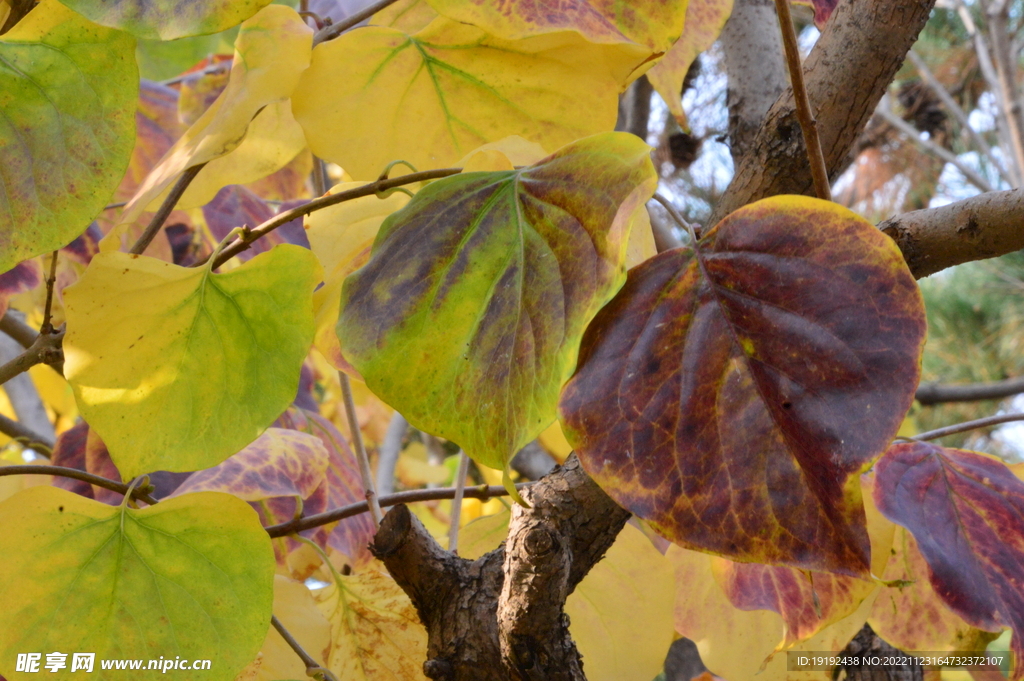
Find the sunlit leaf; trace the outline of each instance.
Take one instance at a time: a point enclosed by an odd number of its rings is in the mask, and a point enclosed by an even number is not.
[[[328,667],[338,678],[347,681],[381,681],[393,679],[404,681],[425,681],[421,667],[426,657],[427,634],[409,598],[393,580],[371,568],[349,576],[335,575],[335,583],[313,593],[318,606],[331,625],[331,644],[328,656]]]
[[[243,24],[235,45],[236,51],[227,88],[214,103],[167,153],[142,184],[120,218],[123,223],[130,222],[149,206],[158,200],[183,171],[193,166],[212,161],[233,151],[242,143],[254,117],[267,107],[272,111],[271,118],[282,115],[279,107],[272,106],[289,98],[309,62],[313,32],[291,8],[280,5],[269,5]],[[293,158],[295,151],[284,162]]]
[[[535,165],[518,171],[464,174],[440,180],[422,189],[406,207],[386,220],[378,234],[369,263],[344,281],[338,332],[344,354],[362,374],[373,391],[417,427],[458,443],[474,460],[501,471],[514,453],[545,429],[554,419],[559,390],[574,368],[579,336],[594,314],[622,284],[628,228],[653,191],[656,179],[646,144],[625,133],[607,133],[576,142]]]
[[[99,660],[106,658],[155,658],[157,650],[164,658],[211,659],[210,670],[175,670],[177,679],[230,681],[256,654],[267,632],[271,611],[274,567],[270,541],[247,504],[226,494],[207,493],[172,499],[142,510],[102,504],[53,487],[32,487],[0,504],[0,553],[0,600],[5,606],[0,624],[0,672],[12,681],[37,676],[13,670],[17,653],[29,651],[95,652],[97,660],[92,676],[101,679],[149,679],[153,671],[101,670]],[[46,675],[54,679],[77,678],[81,673],[71,674],[69,667]]]
[[[619,534],[606,556],[594,566],[566,601],[565,610],[570,620],[570,632],[586,663],[587,677],[590,681],[650,681],[662,668],[666,653],[673,639],[673,602],[675,587],[673,566],[636,527],[627,524]],[[638,623],[642,623],[643,635],[638,637]]]
[[[697,56],[709,48],[714,43],[730,15],[733,7],[733,0],[693,0],[687,4],[683,33],[667,52],[646,74],[655,89],[663,99],[678,122],[685,129],[689,128],[681,103],[683,82],[690,67]]]
[[[65,292],[69,329],[64,342],[65,371],[84,417],[103,437],[117,466],[127,479],[155,470],[192,471],[214,466],[254,440],[291,402],[297,391],[300,367],[313,337],[311,292],[322,276],[312,253],[297,246],[282,245],[229,272],[215,275],[208,267],[184,268],[150,258],[114,252],[96,255],[82,279]]]
[[[655,52],[665,52],[683,29],[684,17],[689,18],[686,1],[662,0],[635,0],[627,4],[617,0],[563,0],[554,8],[541,2],[498,3],[488,0],[428,0],[429,4],[439,13],[455,20],[477,26],[494,35],[513,40],[560,31],[575,31],[594,43],[613,43],[634,42],[648,47]]]
[[[82,232],[112,195],[127,166],[132,149],[138,77],[134,56],[134,41],[126,34],[97,26],[53,0],[44,0],[0,40],[0,140],[0,267],[3,273],[24,259],[62,247]]]
[[[322,665],[325,661],[321,656],[330,644],[330,626],[316,606],[311,592],[304,584],[281,575],[275,575],[273,612],[296,641]],[[257,681],[276,681],[282,679],[307,679],[305,665],[295,652],[272,626],[261,649],[262,661],[256,676]]]
[[[590,475],[617,501],[681,545],[741,560],[867,576],[869,547],[857,474],[889,443],[913,399],[925,329],[920,293],[897,248],[871,224],[838,205],[804,197],[774,197],[747,206],[728,216],[700,240],[696,259],[689,248],[665,252],[632,270],[626,285],[590,326],[582,344],[579,369],[565,389],[561,403],[563,429]]]
[[[875,465],[877,480],[874,496],[879,509],[892,521],[909,530],[926,562],[931,586],[944,603],[970,625],[989,631],[999,631],[1006,626],[1013,630],[1012,649],[1017,660],[1024,659],[1024,485],[1000,460],[974,452],[945,448],[925,441],[893,445]],[[1024,677],[1024,665],[1018,664],[1013,679]]]
[[[355,178],[375,179],[389,162],[402,158],[421,170],[448,166],[482,144],[517,134],[548,149],[556,149],[579,138],[614,128],[617,96],[635,68],[647,58],[649,50],[632,44],[594,45],[575,32],[561,32],[513,41],[498,39],[473,26],[441,17],[413,35],[392,28],[376,26],[359,28],[316,47],[311,64],[293,95],[293,108],[314,154],[339,164]]]
[[[368,23],[373,25],[391,27],[407,33],[414,33],[425,27],[439,16],[426,0],[399,0],[373,15]]]
[[[173,0],[61,0],[64,4],[99,24],[127,32],[140,38],[157,39],[166,41],[184,37],[216,33],[236,25],[248,19],[271,0],[192,0],[188,2]]]
[[[253,442],[215,467],[194,473],[176,490],[175,495],[204,491],[222,491],[248,501],[284,496],[307,497],[323,482],[328,464],[328,453],[319,438],[309,434],[277,428],[269,428]]]

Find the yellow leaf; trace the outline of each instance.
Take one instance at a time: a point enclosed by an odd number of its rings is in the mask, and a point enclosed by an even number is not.
[[[414,487],[430,483],[437,484],[445,483],[449,480],[450,472],[448,468],[442,465],[431,464],[425,461],[419,460],[404,452],[399,456],[396,466],[396,475],[405,487]]]
[[[0,0],[0,27],[4,24],[11,11],[11,7],[7,0]]]
[[[585,661],[588,680],[593,681],[649,681],[660,672],[668,649],[673,639],[673,597],[675,593],[673,566],[636,527],[627,523],[603,560],[597,563],[567,599],[565,610],[570,619],[570,632]]]
[[[560,463],[563,463],[572,451],[572,447],[565,437],[561,428],[560,422],[556,421],[538,436],[538,440],[545,450]]]
[[[626,252],[626,267],[631,268],[658,254],[651,225],[649,214],[645,206],[641,205],[635,211],[632,218]]]
[[[74,398],[73,390],[64,378],[48,365],[38,364],[29,369],[30,376],[40,396],[47,406],[51,408],[56,414],[74,419],[79,415]]]
[[[460,529],[458,548],[458,556],[471,560],[476,560],[504,543],[507,537],[510,519],[510,513],[507,507],[503,507],[500,512],[490,515],[484,515],[473,520]]]
[[[322,654],[330,644],[330,625],[318,609],[311,592],[304,584],[281,575],[275,575],[273,611],[286,629],[318,663],[325,664]],[[272,626],[261,649],[262,661],[255,681],[274,681],[280,679],[306,679],[306,669],[301,660]]]
[[[517,166],[524,166],[536,163],[548,155],[544,148],[517,135],[513,135],[498,141],[482,145],[468,154],[454,166],[463,168],[463,172],[512,170]]]
[[[413,33],[425,27],[439,15],[425,0],[401,0],[373,15],[369,23],[373,25],[391,27],[409,33]]]
[[[342,356],[335,328],[338,320],[342,285],[348,274],[363,265],[369,257],[371,246],[384,219],[408,203],[410,197],[400,192],[396,192],[383,199],[368,196],[334,205],[307,215],[304,224],[312,250],[324,268],[324,285],[313,294],[316,329],[314,344],[333,367],[359,377],[355,371]],[[347,182],[333,186],[327,194],[334,194],[363,186],[364,182]]]
[[[313,593],[316,604],[331,626],[331,642],[328,657],[328,667],[340,679],[346,681],[380,681],[396,679],[403,681],[425,681],[421,668],[426,656],[427,635],[409,598],[393,580],[372,569],[347,576],[335,574],[335,583]]]
[[[245,137],[251,121],[264,107],[286,100],[295,88],[301,74],[309,64],[312,41],[312,31],[293,9],[280,5],[268,5],[242,24],[236,43],[235,55],[227,87],[216,100],[165,155],[143,182],[121,215],[121,224],[130,224],[145,210],[160,199],[182,172],[193,166],[214,160],[238,148]],[[107,241],[104,248],[111,249],[111,242]]]
[[[220,189],[228,185],[251,183],[273,174],[291,162],[306,146],[303,131],[292,115],[290,101],[285,100],[269,104],[253,118],[240,145],[228,154],[210,161],[196,177],[178,202],[178,209],[195,208],[209,203]]]
[[[684,129],[688,129],[686,117],[681,104],[681,94],[683,82],[687,72],[697,55],[709,48],[717,38],[732,11],[733,0],[695,0],[687,5],[683,33],[668,51],[647,73],[648,79],[668,106],[677,121]]]
[[[357,29],[315,47],[311,64],[293,95],[293,109],[314,154],[341,165],[356,178],[374,178],[393,160],[405,159],[421,170],[449,166],[480,145],[517,134],[548,149],[557,149],[571,141],[614,128],[617,97],[635,69],[649,57],[650,50],[633,44],[595,45],[570,30],[507,42],[475,27],[440,17],[413,35],[390,27],[372,26]]]
[[[125,480],[154,470],[193,471],[216,465],[258,437],[295,398],[301,365],[313,336],[312,289],[321,279],[320,268],[311,252],[294,245],[279,245],[229,272],[215,275],[209,267],[185,268],[151,258],[115,252],[96,255],[80,281],[64,291],[68,331],[64,341],[65,371],[84,417],[104,441]]]

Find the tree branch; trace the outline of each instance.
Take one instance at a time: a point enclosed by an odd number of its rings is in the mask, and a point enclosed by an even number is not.
[[[133,254],[142,254],[155,237],[189,185],[206,164],[202,163],[191,167],[185,170],[166,197],[142,234],[128,251]]]
[[[915,397],[918,402],[923,405],[931,405],[950,402],[967,402],[1000,399],[1024,393],[1024,376],[1001,381],[969,384],[951,384],[929,383],[923,384],[918,387]]]
[[[247,233],[243,238],[237,239],[221,251],[214,264],[215,269],[236,255],[248,249],[255,240],[276,229],[298,218],[339,203],[363,197],[382,193],[393,188],[415,183],[447,177],[461,172],[461,168],[446,168],[412,173],[393,178],[388,178],[369,183],[360,187],[315,199],[303,205],[278,214]],[[206,264],[204,260],[191,265],[197,267]]]
[[[313,45],[314,47],[322,42],[336,38],[344,32],[371,17],[378,12],[397,2],[397,0],[381,0],[337,23],[326,27],[314,35]]]
[[[111,480],[78,469],[49,465],[14,465],[10,466],[0,466],[0,476],[34,474],[55,476],[75,479],[125,495],[131,489],[132,498],[139,499],[150,505],[154,505],[159,502],[154,499],[144,490],[137,487],[132,489],[130,483],[124,483]],[[4,418],[0,414],[0,419]]]
[[[0,332],[5,333],[19,343],[23,348],[30,348],[37,339],[39,335],[34,329],[26,324],[11,311],[7,311],[0,319]]]
[[[806,62],[805,74],[808,97],[813,110],[818,113],[818,127],[825,163],[830,175],[840,167],[929,16],[934,0],[850,0],[839,3]],[[803,141],[799,133],[792,92],[788,91],[774,104],[764,119],[750,150],[738,163],[734,179],[718,203],[709,225],[713,225],[730,212],[755,200],[779,194],[811,194],[813,183],[807,164]]]
[[[973,420],[937,429],[902,439],[914,441],[928,441],[972,430],[1011,422],[1024,421],[1024,413],[1010,413]]]
[[[306,675],[320,681],[338,681],[336,676],[330,671],[319,664],[304,650],[300,644],[283,625],[275,615],[272,615],[271,622],[273,627],[298,656],[306,667]]]
[[[909,123],[893,113],[883,101],[876,110],[877,114],[891,126],[907,137],[910,142],[925,152],[955,166],[965,177],[972,184],[983,192],[990,192],[994,189],[983,177],[974,170],[960,161],[955,154],[927,139],[923,139],[920,132]]]
[[[894,240],[915,277],[920,278],[961,263],[1000,256],[1024,248],[1024,231],[1021,227],[1021,217],[1024,213],[1024,188],[1005,191],[990,192],[944,206],[905,213],[880,223],[879,228]]]
[[[52,452],[56,442],[52,439],[34,432],[22,424],[7,417],[0,413],[0,432],[18,441],[28,448],[35,450],[44,449],[47,451]],[[11,474],[2,472],[12,467],[0,467],[0,475]],[[45,466],[47,469],[52,467]]]
[[[39,334],[29,348],[16,357],[0,367],[0,386],[35,365],[42,363],[50,365],[62,373],[63,356],[62,343],[65,331],[61,330],[50,334]]]

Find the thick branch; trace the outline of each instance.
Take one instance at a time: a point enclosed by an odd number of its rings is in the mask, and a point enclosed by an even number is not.
[[[963,384],[949,384],[929,383],[920,385],[915,393],[916,400],[923,405],[930,405],[949,402],[966,402],[999,399],[1019,394],[1024,392],[1024,376],[1000,381],[983,383]]]
[[[42,334],[38,335],[32,345],[22,353],[0,367],[0,386],[14,377],[26,371],[34,365],[42,363],[49,364],[60,372],[63,362],[62,340],[64,335],[64,330],[51,334]]]
[[[27,349],[36,341],[38,334],[33,328],[24,323],[14,312],[7,311],[0,320],[0,332],[5,333],[19,343],[22,347]]]
[[[393,508],[386,516],[371,548],[413,601],[428,632],[428,658],[423,671],[430,679],[450,681],[583,680],[582,668],[562,610],[566,597],[611,545],[630,514],[616,505],[584,472],[574,456],[565,465],[523,491],[532,508],[515,507],[506,546],[500,548],[475,561],[461,559],[441,549],[404,505]]]
[[[920,278],[961,263],[999,256],[1024,248],[1024,231],[1021,227],[1021,220],[1024,215],[1024,189],[984,193],[946,206],[909,212],[884,221],[878,227],[895,241],[915,277]]]
[[[839,4],[806,62],[806,86],[811,106],[818,116],[817,123],[826,165],[831,175],[841,165],[928,18],[934,0],[850,0]],[[748,154],[739,162],[734,179],[720,201],[709,224],[714,224],[729,212],[758,199],[779,194],[811,194],[813,186],[791,92],[786,92],[767,113]]]
[[[37,450],[41,448],[52,452],[55,442],[54,440],[40,434],[36,433],[20,423],[0,414],[0,432],[22,443],[25,447]],[[11,467],[0,467],[0,471],[6,470]]]

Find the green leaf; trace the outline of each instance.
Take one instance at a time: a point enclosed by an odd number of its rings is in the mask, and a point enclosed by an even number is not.
[[[184,268],[151,258],[114,252],[97,255],[79,282],[64,292],[69,330],[64,342],[65,370],[83,416],[101,436],[125,480],[154,470],[193,471],[214,466],[250,443],[286,409],[296,394],[301,366],[313,338],[312,290],[321,279],[320,268],[310,250],[282,244],[225,274],[213,274],[208,267]]]
[[[582,344],[579,371],[567,385],[561,403],[563,428],[589,475],[622,506],[650,521],[660,532],[680,545],[740,560],[865,576],[869,573],[869,544],[858,474],[889,444],[913,400],[925,331],[924,311],[918,287],[894,244],[863,218],[831,202],[783,195],[757,202],[730,214],[699,241],[698,248],[669,250],[631,270],[626,286],[589,327]]]
[[[875,504],[888,519],[906,528],[912,535],[927,564],[931,586],[944,604],[971,626],[996,633],[1005,627],[1012,629],[1012,650],[1017,661],[1013,681],[1024,677],[1024,600],[1024,484],[1002,461],[980,453],[943,447],[925,442],[895,444],[876,463]]]
[[[141,510],[102,504],[57,488],[44,486],[29,488],[0,504],[0,526],[5,528],[0,540],[0,603],[4,603],[0,627],[0,672],[11,681],[39,676],[14,670],[18,652],[95,652],[96,660],[92,678],[126,681],[154,678],[155,671],[101,670],[100,660],[110,658],[211,660],[210,670],[174,670],[174,677],[182,680],[229,681],[256,656],[269,627],[273,594],[274,562],[270,539],[261,528],[256,514],[246,503],[229,495],[209,492],[184,496]],[[67,668],[44,675],[53,679],[80,678],[81,672],[70,673],[71,656]]]
[[[457,442],[475,461],[502,470],[511,456],[553,422],[560,388],[574,370],[580,336],[598,309],[614,295],[623,282],[625,253],[630,227],[658,182],[645,143],[625,133],[604,133],[577,142],[523,170],[467,173],[435,182],[419,192],[406,207],[389,217],[379,230],[369,263],[345,280],[337,329],[344,355],[366,379],[369,388],[419,428]]]
[[[179,38],[216,33],[232,27],[249,18],[271,1],[269,0],[191,0],[184,2],[177,0],[60,0],[67,6],[101,25],[122,30],[140,38],[168,41]]]
[[[62,247],[81,233],[109,200],[126,170],[133,147],[138,81],[133,40],[125,34],[97,26],[52,0],[45,0],[0,39],[0,273],[8,270],[21,260]]]

